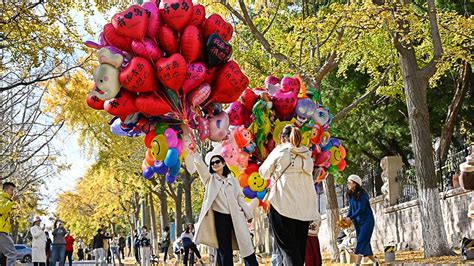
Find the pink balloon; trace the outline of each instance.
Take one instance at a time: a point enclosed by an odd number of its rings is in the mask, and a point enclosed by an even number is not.
[[[199,105],[202,103],[210,96],[211,92],[211,88],[209,84],[205,83],[203,83],[197,88],[191,91],[188,95],[188,99],[190,99],[192,107],[193,106],[194,107]]]
[[[226,112],[222,112],[217,115],[213,117],[209,120],[210,128],[210,133],[209,138],[213,141],[220,141],[224,139],[227,135],[228,134],[229,120],[228,114]]]
[[[169,148],[176,148],[178,144],[178,138],[175,130],[171,128],[167,128],[164,132],[164,135],[167,142]]]
[[[281,80],[281,90],[285,92],[294,92],[298,93],[299,92],[300,84],[299,80],[297,78],[285,77]]]
[[[183,141],[180,139],[178,139],[178,143],[176,147],[176,149],[178,153],[179,157],[181,155],[184,147],[183,146]]]
[[[235,165],[237,161],[239,158],[239,150],[237,146],[233,146],[230,142],[227,142],[225,146],[224,144],[221,153],[221,155],[225,160],[228,165]]]
[[[194,63],[192,63],[188,64],[186,78],[182,86],[183,93],[186,94],[192,90],[196,88],[203,83],[205,78],[207,69],[204,63],[198,62]]]
[[[210,123],[208,119],[201,117],[199,117],[195,120],[197,120],[198,124],[197,128],[199,137],[202,140],[209,138],[210,134]]]
[[[146,36],[150,38],[156,38],[157,33],[159,29],[159,28],[162,24],[158,8],[155,3],[150,2],[146,2],[142,4],[142,7],[148,12],[146,13],[148,18],[148,27],[146,32]]]
[[[316,157],[315,164],[315,165],[320,166],[329,167],[330,163],[330,161],[331,153],[328,151],[324,151],[326,152],[322,152]]]
[[[132,49],[134,53],[141,57],[147,58],[148,59],[153,62],[161,58],[162,54],[160,49],[156,43],[156,42],[150,39],[146,38],[142,41],[132,40]]]

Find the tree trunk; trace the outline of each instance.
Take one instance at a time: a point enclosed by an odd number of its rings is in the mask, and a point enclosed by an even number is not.
[[[193,178],[188,172],[186,168],[182,176],[183,180],[184,197],[185,201],[185,222],[188,223],[194,223],[194,220],[192,206],[192,201],[191,186]]]
[[[471,67],[469,62],[465,61],[460,67],[459,71],[459,75],[456,84],[456,90],[452,100],[448,108],[448,111],[442,131],[441,135],[440,144],[437,151],[438,158],[440,162],[440,165],[442,165],[446,159],[452,139],[457,117],[460,110],[462,106],[463,101],[466,95],[470,88]]]
[[[169,226],[169,217],[168,210],[167,195],[165,191],[166,182],[163,178],[159,178],[160,184],[159,194],[158,195],[160,203],[160,221],[163,228],[167,226]]]
[[[152,238],[152,247],[155,251],[151,253],[153,254],[157,254],[159,253],[158,246],[158,233],[160,230],[160,228],[158,228],[156,220],[156,216],[154,204],[153,193],[149,193],[148,195],[149,207],[150,219],[150,223]]]
[[[183,185],[184,184],[180,183],[177,186],[175,202],[175,220],[176,228],[175,233],[176,238],[180,237],[180,236],[183,231],[182,206],[182,205]]]
[[[404,89],[405,94],[409,120],[409,124],[415,162],[415,170],[418,188],[420,207],[424,253],[425,257],[432,257],[452,254],[447,242],[447,237],[443,222],[443,216],[440,204],[440,199],[435,171],[432,141],[430,130],[429,117],[426,96],[428,78],[424,77],[417,67],[416,57],[413,49],[399,48],[401,70],[403,75]]]
[[[329,240],[330,246],[331,262],[339,262],[339,250],[337,246],[337,237],[339,233],[336,223],[339,218],[339,209],[337,203],[337,198],[335,190],[335,186],[334,179],[332,175],[328,175],[326,179],[323,182],[324,191],[326,196],[327,208],[326,206],[327,212],[326,210],[327,224],[330,238]]]

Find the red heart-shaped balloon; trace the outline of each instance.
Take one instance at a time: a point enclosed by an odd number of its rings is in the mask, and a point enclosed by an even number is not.
[[[200,87],[193,90],[188,94],[188,98],[191,103],[192,106],[194,107],[199,105],[205,101],[210,95],[212,90],[211,89],[210,85],[206,83],[204,83],[199,86]]]
[[[168,58],[162,58],[158,60],[155,64],[157,77],[163,85],[178,92],[181,86],[186,78],[187,68],[187,64],[184,58],[181,54],[176,53]]]
[[[158,46],[155,41],[151,39],[145,38],[144,41],[133,40],[132,45],[132,49],[135,54],[141,57],[147,58],[148,59],[153,62],[161,58],[162,56],[160,48]]]
[[[104,108],[109,114],[120,117],[121,120],[124,121],[128,115],[138,112],[138,110],[135,105],[136,94],[132,92],[125,90],[121,90],[116,97],[110,100],[105,101]]]
[[[201,57],[202,49],[202,40],[201,35],[199,30],[196,26],[192,25],[188,25],[183,31],[181,35],[180,43],[181,53],[186,60],[186,61],[190,63],[197,60]]]
[[[103,110],[104,108],[104,101],[93,95],[89,94],[87,97],[86,101],[89,107],[90,107],[97,110]]]
[[[248,111],[246,109],[241,102],[235,101],[237,102],[232,102],[229,106],[225,111],[228,113],[230,126],[231,125],[236,126],[244,124],[245,118],[246,115],[250,115]]]
[[[255,103],[258,99],[258,97],[252,89],[248,88],[244,90],[244,91],[240,97],[242,103],[247,110],[251,111]]]
[[[272,97],[273,109],[274,107],[277,117],[281,119],[279,120],[284,120],[288,119],[290,114],[293,114],[295,108],[297,104],[297,97],[298,91],[284,91],[281,89],[275,93]]]
[[[198,87],[199,85],[203,83],[205,78],[206,72],[206,68],[204,64],[200,62],[198,62],[194,63],[188,64],[186,78],[182,86],[183,95],[184,94],[186,94],[193,89]]]
[[[227,42],[231,39],[233,32],[233,28],[231,24],[226,22],[220,15],[216,14],[213,14],[207,18],[204,22],[202,29],[203,29],[203,36],[204,40],[207,40],[209,36],[213,33],[217,33],[223,40]]]
[[[219,71],[216,77],[213,88],[214,90],[213,98],[216,102],[223,103],[230,103],[236,101],[243,91],[248,87],[249,81],[238,65],[235,61],[231,60],[222,67]]]
[[[148,22],[148,18],[145,9],[138,5],[132,5],[126,10],[122,12],[115,14],[112,19],[112,23],[118,34],[132,38],[132,39],[141,40],[143,39],[147,30]]]
[[[160,96],[154,93],[143,93],[145,94],[141,94],[136,98],[135,103],[139,111],[144,114],[148,116],[157,116],[165,114],[171,112],[172,110],[167,101],[165,100]]]
[[[187,26],[193,15],[193,5],[191,0],[162,0],[159,7],[160,14],[165,23],[172,28],[180,32]]]
[[[206,74],[205,77],[205,82],[209,84],[212,84],[214,81],[217,73],[218,68],[216,67],[212,67],[214,68],[207,68]]]
[[[156,38],[159,28],[160,27],[162,26],[162,22],[160,17],[158,8],[156,4],[151,2],[146,2],[142,4],[142,6],[145,10],[148,20],[148,26],[146,32],[146,36],[153,39]]]
[[[124,36],[119,35],[116,31],[114,27],[111,23],[109,23],[104,25],[103,32],[104,37],[107,43],[123,51],[132,52],[132,39]]]
[[[300,81],[298,79],[289,77],[283,77],[281,81],[281,90],[284,92],[299,92],[300,85]]]
[[[178,52],[179,48],[177,38],[177,34],[169,27],[165,25],[160,28],[158,32],[158,39],[159,45],[168,55],[173,54]]]
[[[155,80],[152,66],[145,58],[139,57],[133,57],[126,67],[120,72],[119,76],[119,80],[123,87],[131,91],[136,92],[147,92],[155,90]]]
[[[194,25],[198,27],[204,22],[205,18],[205,7],[199,4],[195,5],[194,6],[193,11],[193,15],[190,22],[191,25]]]

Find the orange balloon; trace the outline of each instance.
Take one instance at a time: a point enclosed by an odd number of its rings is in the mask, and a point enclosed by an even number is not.
[[[346,151],[343,145],[340,145],[339,149],[339,153],[340,153],[342,159],[343,157],[343,160],[346,156]]]
[[[249,175],[245,173],[241,174],[241,175],[239,179],[240,186],[243,187],[243,188],[248,186],[248,179]]]
[[[147,149],[145,157],[146,162],[148,165],[153,166],[155,161],[155,160],[151,152],[151,149]]]
[[[340,160],[342,161],[337,165],[338,171],[343,171],[345,169],[346,165],[346,161],[343,159],[344,160]]]
[[[322,168],[319,168],[319,176],[317,177],[315,182],[318,183],[322,182],[326,177],[326,170],[325,172],[324,168],[320,167]]]
[[[149,167],[149,166],[146,161],[146,159],[144,159],[142,163],[142,167],[141,165],[142,172],[143,171],[148,167]]]

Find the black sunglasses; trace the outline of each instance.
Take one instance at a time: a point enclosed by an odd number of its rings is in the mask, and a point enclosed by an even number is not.
[[[215,160],[217,161],[210,162],[210,166],[221,163],[221,160]]]

